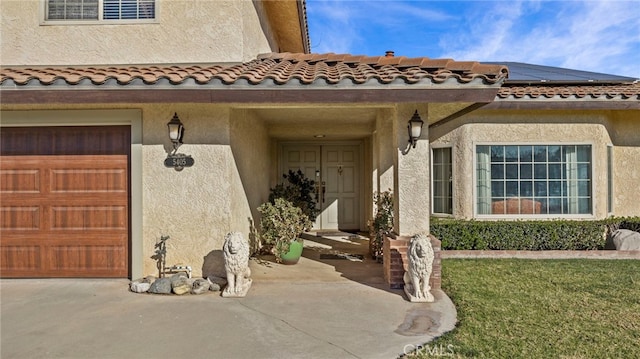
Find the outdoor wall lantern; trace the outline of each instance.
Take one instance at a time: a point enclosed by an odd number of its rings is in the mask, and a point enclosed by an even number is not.
[[[408,124],[409,142],[410,146],[407,152],[408,152],[411,147],[415,148],[418,140],[422,133],[422,129],[424,122],[420,117],[417,110],[416,110],[412,117],[409,121]]]
[[[175,154],[182,143],[183,138],[184,134],[184,127],[176,112],[173,117],[167,124],[168,128],[169,137],[173,144],[174,149],[173,154]]]
[[[178,148],[183,144],[184,127],[176,112],[173,117],[167,124],[169,137],[173,145],[173,150],[164,161],[166,167],[174,168],[176,171],[180,171],[186,167],[190,167],[194,165],[194,160],[191,156],[179,153],[177,153]]]

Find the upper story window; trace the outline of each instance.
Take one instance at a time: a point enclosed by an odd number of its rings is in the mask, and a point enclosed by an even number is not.
[[[476,150],[476,199],[478,215],[592,215],[592,158],[590,145],[477,145]]]
[[[46,0],[45,21],[64,21],[75,22],[79,21],[94,22],[110,22],[116,20],[154,20],[156,17],[156,0]]]

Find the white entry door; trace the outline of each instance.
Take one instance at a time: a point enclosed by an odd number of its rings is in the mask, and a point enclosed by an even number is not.
[[[314,180],[317,185],[317,192],[316,196],[319,208],[321,212],[314,225],[315,230],[360,230],[360,149],[358,145],[301,145],[285,144],[283,148],[282,158],[284,172],[291,170],[296,171],[300,169],[309,178]]]

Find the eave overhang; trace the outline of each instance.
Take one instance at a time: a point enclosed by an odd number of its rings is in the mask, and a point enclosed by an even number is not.
[[[508,83],[501,88],[495,100],[486,106],[487,109],[527,109],[550,110],[568,109],[579,110],[631,110],[640,109],[640,85],[638,81],[622,83],[593,83],[571,84],[523,85]]]
[[[261,3],[265,10],[270,25],[276,36],[280,52],[291,52],[310,53],[310,45],[306,13],[306,5],[304,0],[262,0]]]
[[[119,66],[101,67],[16,67],[0,69],[0,87],[3,103],[152,103],[175,102],[200,103],[355,103],[434,102],[491,102],[495,97],[508,74],[507,67],[441,59],[390,57],[375,57],[329,54],[274,54],[263,55],[251,62],[239,64]]]

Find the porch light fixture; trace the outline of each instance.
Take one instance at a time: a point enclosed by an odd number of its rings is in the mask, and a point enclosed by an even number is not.
[[[167,124],[169,137],[173,145],[173,150],[164,161],[165,167],[173,168],[177,171],[181,171],[186,167],[190,167],[194,165],[195,161],[190,155],[186,155],[181,153],[177,153],[178,148],[183,144],[184,127],[176,112],[173,117]]]
[[[173,144],[173,154],[175,154],[182,143],[184,132],[184,127],[176,113],[175,112],[173,118],[167,124],[169,137]]]
[[[424,122],[420,117],[417,110],[416,110],[411,119],[409,120],[408,125],[409,143],[411,147],[415,148],[418,140],[422,133],[422,129]]]

